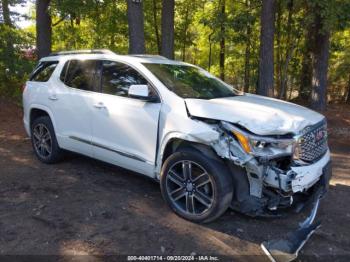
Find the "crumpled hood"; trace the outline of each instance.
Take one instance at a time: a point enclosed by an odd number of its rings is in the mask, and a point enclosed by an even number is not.
[[[280,100],[249,94],[243,94],[245,95],[226,98],[221,98],[209,100],[195,99],[185,99],[188,110],[192,116],[220,120],[238,124],[258,135],[281,135],[289,133],[296,134],[307,126],[315,124],[324,119],[324,116],[316,112],[301,106]]]

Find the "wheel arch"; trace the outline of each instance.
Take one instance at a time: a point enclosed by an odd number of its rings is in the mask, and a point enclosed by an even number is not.
[[[162,166],[165,161],[171,154],[175,152],[181,148],[191,148],[199,151],[204,154],[209,158],[217,159],[218,155],[214,152],[213,148],[206,144],[200,142],[196,139],[186,134],[178,133],[173,133],[167,136],[161,145],[158,157],[157,158],[157,165],[156,172],[158,179]]]
[[[34,120],[39,117],[44,116],[48,116],[50,119],[54,128],[54,130],[56,130],[55,125],[56,127],[54,120],[53,115],[49,108],[45,107],[47,106],[39,105],[35,105],[35,104],[31,106],[29,110],[29,130],[31,134],[31,127]]]
[[[162,165],[166,159],[173,153],[181,149],[187,148],[191,148],[201,152],[202,153],[204,153],[207,157],[212,158],[218,157],[217,156],[211,147],[207,145],[198,142],[176,138],[174,138],[169,141],[165,147],[162,159]]]

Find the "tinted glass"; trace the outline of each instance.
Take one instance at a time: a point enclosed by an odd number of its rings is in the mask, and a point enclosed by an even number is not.
[[[71,60],[69,64],[65,79],[65,84],[71,87],[83,90],[92,91],[94,91],[96,85],[95,82],[95,75],[97,62],[94,60]]]
[[[61,72],[60,76],[60,80],[63,82],[65,82],[65,79],[69,64],[70,61],[67,61],[64,66]]]
[[[204,70],[193,66],[170,64],[160,64],[144,63],[144,66],[148,68],[162,83],[179,96],[183,98],[187,98],[210,99],[235,96],[241,93]]]
[[[124,64],[112,61],[102,61],[102,92],[105,93],[120,96],[128,96],[128,91],[130,86],[139,84],[146,85],[147,81],[134,69]]]
[[[58,63],[57,61],[52,61],[54,62],[41,62],[35,69],[32,74],[30,78],[30,81],[43,82],[45,82],[49,80]]]

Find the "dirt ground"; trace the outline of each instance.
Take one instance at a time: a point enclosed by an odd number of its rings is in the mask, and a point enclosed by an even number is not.
[[[285,235],[289,231],[294,229],[305,214],[293,215],[287,218],[273,219],[254,219],[229,211],[215,222],[204,225],[200,225],[188,222],[176,216],[166,205],[161,197],[159,185],[155,182],[134,173],[81,156],[71,155],[62,163],[54,165],[46,165],[39,162],[33,154],[30,142],[23,129],[21,108],[11,103],[0,100],[0,255],[60,255],[59,260],[82,258],[91,261],[104,261],[107,255],[221,255],[227,260],[256,261],[268,261],[260,248],[260,242]],[[299,261],[329,260],[338,261],[349,261],[350,253],[350,107],[332,107],[327,111],[330,133],[330,143],[333,161],[333,175],[329,193],[322,202],[318,217],[322,222],[322,227],[314,234],[299,255]],[[91,255],[89,256],[74,256],[70,255]]]

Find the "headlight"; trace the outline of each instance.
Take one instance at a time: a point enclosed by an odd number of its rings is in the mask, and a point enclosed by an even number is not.
[[[300,139],[296,140],[294,145],[293,152],[293,160],[299,160],[300,158],[301,153],[300,140],[298,140]]]
[[[254,135],[248,133],[240,130],[234,126],[230,124],[224,125],[225,129],[229,128],[233,135],[235,136],[245,152],[254,156],[271,157],[282,155],[293,155],[294,150],[295,140],[293,139],[278,139],[267,137],[261,137]]]
[[[250,142],[248,137],[237,131],[232,131],[232,132],[238,140],[240,143],[242,147],[246,153],[251,153],[252,149],[251,148]]]

